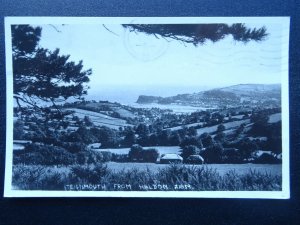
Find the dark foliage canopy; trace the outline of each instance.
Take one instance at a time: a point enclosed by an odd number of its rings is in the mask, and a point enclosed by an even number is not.
[[[191,43],[196,46],[204,44],[208,40],[216,42],[225,38],[226,36],[231,35],[235,41],[240,41],[246,43],[252,40],[255,41],[261,41],[265,39],[267,35],[267,31],[265,27],[257,28],[252,29],[245,26],[247,25],[240,23],[236,23],[231,25],[220,23],[217,24],[123,24],[122,26],[127,29],[131,32],[142,32],[148,35],[153,35],[158,38],[172,39],[180,41],[184,43]]]
[[[87,91],[87,86],[84,85],[89,81],[88,77],[93,72],[89,69],[84,71],[82,61],[77,64],[75,62],[69,61],[69,55],[59,55],[59,49],[52,51],[38,46],[41,35],[42,28],[38,27],[35,28],[28,25],[12,25],[12,31],[13,68],[14,90],[14,97],[19,105],[21,100],[24,103],[37,107],[36,101],[42,101],[51,102],[54,104],[58,101],[64,101],[70,97],[81,98]]]

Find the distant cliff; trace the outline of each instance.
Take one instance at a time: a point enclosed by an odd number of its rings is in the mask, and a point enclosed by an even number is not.
[[[158,103],[162,100],[164,99],[161,97],[152,96],[140,95],[137,100],[136,102],[142,104]]]
[[[276,104],[280,104],[281,94],[281,88],[280,84],[241,84],[237,85],[221,88],[214,89],[191,94],[181,94],[174,96],[166,97],[154,96],[150,96],[142,95],[137,98],[137,103],[142,104],[158,103],[159,104],[172,104],[193,105],[197,105],[222,106],[238,104],[243,103],[261,103],[268,102]]]

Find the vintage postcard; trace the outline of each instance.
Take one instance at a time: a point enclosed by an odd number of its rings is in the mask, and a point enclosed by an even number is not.
[[[6,17],[5,21],[7,100],[7,133],[6,148],[5,197],[148,197],[229,198],[258,198],[289,199],[289,108],[288,93],[289,17],[179,17],[168,18],[68,17]]]

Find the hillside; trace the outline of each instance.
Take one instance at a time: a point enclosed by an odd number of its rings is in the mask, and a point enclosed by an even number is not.
[[[65,110],[73,111],[72,112],[72,114],[66,117],[72,119],[72,116],[75,116],[79,118],[80,119],[84,119],[84,117],[88,116],[92,123],[96,126],[105,126],[114,129],[119,129],[119,127],[124,127],[131,126],[133,125],[128,124],[125,120],[117,118],[112,117],[104,114],[91,111],[87,110],[80,109],[76,108],[65,108]]]
[[[222,88],[218,88],[191,94],[182,94],[174,96],[167,97],[153,96],[148,96],[142,95],[137,99],[137,103],[142,104],[156,103],[161,104],[176,104],[187,105],[202,106],[218,108],[218,107],[231,106],[235,107],[242,104],[245,105],[249,104],[253,104],[276,107],[280,105],[281,91],[280,84],[241,84]]]

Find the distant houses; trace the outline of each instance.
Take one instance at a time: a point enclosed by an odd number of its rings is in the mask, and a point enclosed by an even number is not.
[[[91,143],[93,144],[89,144],[87,147],[89,150],[100,149],[101,145],[101,143]]]
[[[160,163],[164,164],[175,163],[181,163],[183,162],[183,158],[180,155],[172,153],[166,153],[168,154],[163,154],[160,159]]]

